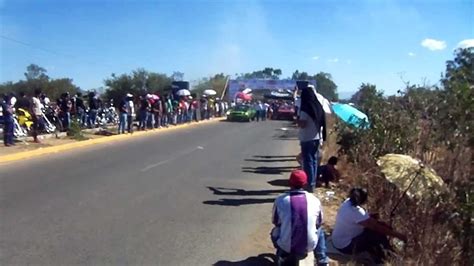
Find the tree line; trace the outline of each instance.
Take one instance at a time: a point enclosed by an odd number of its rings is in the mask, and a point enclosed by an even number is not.
[[[171,90],[173,81],[180,81],[184,79],[184,73],[177,71],[170,75],[146,70],[141,67],[128,73],[117,74],[113,73],[108,77],[104,79],[105,91],[103,95],[104,100],[109,100],[120,101],[127,93],[131,93],[135,95],[141,95],[147,93],[155,93],[161,95],[169,93]],[[14,82],[11,81],[0,84],[0,93],[13,93],[18,94],[23,92],[28,95],[32,95],[35,89],[39,88],[52,99],[59,98],[62,93],[69,92],[71,95],[81,91],[85,95],[89,92],[98,89],[88,89],[80,88],[74,84],[72,78],[62,78],[54,79],[48,76],[46,69],[35,64],[30,64],[24,73],[25,79]],[[315,80],[320,93],[332,101],[338,100],[337,85],[334,83],[330,74],[322,72],[312,75],[296,70],[289,78],[297,80]],[[212,76],[199,79],[192,89],[195,94],[199,94],[208,89],[214,89],[219,96],[224,92],[228,75],[223,73],[218,73]],[[261,70],[245,73],[236,74],[237,79],[278,79],[282,78],[282,71],[277,68],[267,67]]]

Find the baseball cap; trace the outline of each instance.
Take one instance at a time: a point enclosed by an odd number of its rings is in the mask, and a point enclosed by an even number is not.
[[[290,187],[301,188],[307,185],[307,177],[306,173],[302,170],[293,170],[291,173],[290,177],[289,182]]]

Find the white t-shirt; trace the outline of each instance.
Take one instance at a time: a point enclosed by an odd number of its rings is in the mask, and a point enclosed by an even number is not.
[[[358,223],[368,219],[369,215],[366,210],[359,206],[353,207],[349,199],[346,199],[341,206],[338,211],[334,228],[332,235],[332,240],[335,247],[341,249],[347,247],[351,243],[352,239],[359,235],[364,231],[364,227]]]
[[[317,128],[312,118],[306,112],[302,111],[300,111],[300,120],[302,120],[306,121],[306,124],[304,128],[300,128],[299,131],[299,138],[300,142],[305,142],[320,139],[320,129]]]
[[[42,115],[42,111],[41,109],[42,105],[40,100],[36,97],[32,97],[32,106],[33,112],[36,116],[40,116]]]
[[[273,212],[272,219],[275,226],[272,231],[272,237],[280,248],[289,253],[294,252],[302,254],[314,250],[318,242],[318,229],[321,225],[323,220],[323,213],[320,200],[313,195],[303,190],[293,190],[279,196],[275,201],[273,208]]]

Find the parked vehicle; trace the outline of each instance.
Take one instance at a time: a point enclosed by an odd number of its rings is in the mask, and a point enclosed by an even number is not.
[[[282,105],[277,108],[277,109],[273,114],[272,119],[277,120],[287,120],[291,121],[294,119],[295,109],[293,105]]]

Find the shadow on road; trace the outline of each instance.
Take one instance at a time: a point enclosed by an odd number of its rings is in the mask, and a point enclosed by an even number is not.
[[[257,256],[250,257],[244,260],[240,261],[233,262],[229,261],[219,261],[212,265],[217,266],[268,266],[275,265],[276,257],[274,254],[266,253],[265,254],[261,254]]]
[[[249,198],[237,199],[233,199],[223,198],[225,199],[213,200],[205,201],[202,203],[209,205],[233,206],[237,207],[237,206],[254,204],[258,204],[273,203],[275,199],[276,198]]]
[[[269,198],[225,198],[217,200],[212,200],[204,201],[203,204],[211,205],[232,206],[237,206],[254,204],[258,204],[273,203],[276,197],[281,193],[287,191],[282,189],[274,190],[250,190],[229,188],[211,187],[206,187],[212,191],[214,195],[239,196],[272,196]]]
[[[278,179],[274,180],[268,181],[268,185],[269,184],[273,186],[289,187],[288,180],[289,179]]]
[[[255,155],[252,157],[257,158],[264,158],[268,159],[275,158],[294,158],[292,159],[296,158],[297,155]]]
[[[287,191],[282,189],[274,190],[252,190],[238,189],[230,188],[212,187],[208,187],[208,189],[212,191],[215,195],[220,195],[241,196],[266,196],[275,194],[279,194],[284,192]]]
[[[279,175],[285,173],[286,173],[290,172],[298,167],[294,166],[279,166],[277,167],[242,167],[242,171],[247,173],[264,174]]]
[[[273,159],[245,159],[245,161],[252,162],[262,162],[266,163],[279,162],[287,162],[296,161],[296,159],[294,156],[293,158],[289,158]]]

